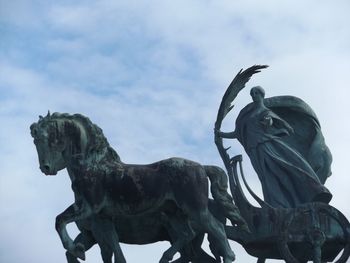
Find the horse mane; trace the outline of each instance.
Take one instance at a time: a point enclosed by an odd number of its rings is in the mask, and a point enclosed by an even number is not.
[[[106,137],[104,136],[103,131],[100,127],[95,124],[87,117],[81,114],[76,114],[60,113],[56,112],[51,115],[46,116],[46,117],[39,120],[39,123],[44,121],[48,117],[47,121],[58,120],[63,118],[71,121],[80,123],[84,127],[88,137],[89,141],[86,153],[90,154],[94,152],[101,152],[105,149],[107,150],[107,154],[114,160],[118,162],[121,162],[120,156],[117,153],[110,145]]]

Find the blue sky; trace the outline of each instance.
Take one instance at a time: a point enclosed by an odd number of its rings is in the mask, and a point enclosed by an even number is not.
[[[350,41],[349,18],[350,5],[348,1],[170,1],[50,1],[0,0],[0,120],[2,124],[0,131],[0,222],[0,261],[12,263],[23,262],[64,262],[64,252],[54,228],[54,218],[74,201],[69,180],[64,170],[55,177],[45,178],[39,170],[36,153],[29,131],[29,126],[48,110],[84,114],[103,129],[106,136],[126,163],[147,163],[174,156],[179,156],[208,164],[222,165],[214,144],[212,132],[218,106],[225,89],[240,68],[246,68],[254,64],[267,64],[271,67],[255,76],[237,99],[235,112],[224,124],[225,130],[233,129],[235,115],[249,100],[249,87],[259,84],[265,88],[267,96],[294,95],[302,98],[313,108],[319,117],[327,143],[333,154],[333,174],[326,184],[334,194],[333,204],[350,218],[349,200],[348,151],[350,147],[349,100]],[[122,246],[129,263],[148,257],[149,262],[156,262],[168,244],[163,243],[147,246]],[[231,242],[239,262],[255,262],[238,245]],[[251,185],[260,193],[259,184],[246,157],[245,165]],[[99,262],[99,250],[95,248],[87,253],[87,262]],[[242,149],[236,142],[232,142],[232,154],[242,153]]]

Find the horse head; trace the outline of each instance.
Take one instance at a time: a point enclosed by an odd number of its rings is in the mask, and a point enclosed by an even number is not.
[[[101,129],[90,121],[89,118],[79,114],[55,113],[52,114],[48,113],[45,117],[39,116],[39,121],[31,125],[31,134],[34,140],[39,158],[40,168],[43,173],[47,175],[55,175],[59,171],[70,165],[84,164],[88,163],[91,164],[103,158],[105,154],[109,154],[113,160],[120,161],[118,154],[111,148]]]
[[[31,131],[31,134],[34,139],[34,143],[36,147],[41,171],[46,175],[56,175],[58,171],[63,169],[66,167],[65,162],[63,156],[63,152],[66,148],[65,141],[60,134],[58,121],[48,112],[46,117],[39,116],[39,120],[37,123],[33,123],[30,127]]]
[[[64,134],[64,127],[65,125],[63,119],[59,118],[60,114],[56,113],[51,115],[49,111],[46,117],[39,116],[39,122],[34,123],[30,126],[31,134],[34,139],[34,143],[36,147],[41,171],[46,175],[56,175],[58,171],[66,168],[66,161],[64,157],[64,153],[67,148],[69,144],[68,140]]]

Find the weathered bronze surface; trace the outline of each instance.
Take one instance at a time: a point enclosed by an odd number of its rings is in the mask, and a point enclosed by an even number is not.
[[[326,144],[316,115],[307,103],[293,96],[282,96],[265,98],[265,92],[260,86],[251,88],[252,102],[241,110],[236,120],[234,132],[220,132],[222,121],[233,108],[233,102],[250,78],[266,66],[256,65],[238,73],[226,90],[219,108],[214,130],[215,142],[227,172],[216,166],[203,165],[181,158],[171,158],[147,165],[125,164],[109,144],[101,129],[81,114],[49,114],[31,125],[31,133],[37,150],[41,171],[47,175],[54,175],[66,167],[70,178],[76,201],[56,218],[56,228],[65,249],[68,263],[79,263],[79,259],[85,259],[85,252],[96,243],[100,246],[103,262],[110,263],[114,254],[114,262],[127,262],[118,243],[145,244],[166,240],[170,242],[170,248],[163,253],[160,263],[170,262],[177,251],[182,256],[173,262],[193,262],[197,263],[232,262],[235,258],[227,239],[234,240],[242,245],[249,254],[257,258],[257,263],[262,263],[269,258],[284,260],[289,263],[320,262],[331,262],[342,252],[336,263],[346,263],[350,255],[350,224],[342,213],[328,204],[333,196],[324,185],[331,172],[332,155]],[[244,148],[261,183],[264,199],[259,198],[249,186],[244,176],[242,155],[231,157],[223,143],[223,138],[237,139]],[[66,225],[74,221],[81,232],[74,241],[68,235]],[[212,256],[206,253],[201,247],[205,232],[208,234]],[[260,207],[251,205],[242,189],[242,181],[250,194],[259,203]],[[208,198],[209,181],[213,200]],[[232,196],[227,192],[229,183]],[[233,225],[225,224],[228,218]]]
[[[325,143],[317,117],[310,107],[300,99],[292,96],[281,96],[264,99],[264,90],[260,87],[255,87],[251,89],[252,102],[242,109],[236,121],[236,127],[233,132],[225,133],[219,131],[223,120],[234,107],[232,103],[238,94],[253,75],[268,66],[256,65],[238,73],[229,86],[224,95],[220,105],[215,126],[215,141],[228,173],[231,191],[233,198],[239,209],[241,214],[248,224],[251,233],[244,233],[239,230],[226,226],[226,232],[229,239],[235,240],[241,244],[250,255],[257,257],[259,263],[265,262],[267,258],[280,259],[293,263],[312,261],[317,262],[332,262],[343,249],[342,255],[336,262],[346,263],[350,254],[350,224],[342,213],[328,204],[331,198],[331,194],[323,185],[331,172],[330,166],[332,161],[331,153]],[[224,146],[222,138],[236,138],[243,146],[261,182],[264,196],[264,200],[260,199],[250,188],[245,179],[243,171],[241,154],[230,158],[227,150]],[[256,207],[250,204],[242,190],[241,179],[254,199],[259,203],[261,207]]]
[[[235,138],[241,143],[247,153],[256,172],[261,182],[265,201],[274,207],[295,207],[301,204],[316,201],[328,203],[332,196],[322,184],[330,174],[331,155],[324,141],[317,118],[308,105],[300,99],[290,96],[284,96],[274,97],[264,101],[265,91],[260,87],[255,87],[250,90],[254,102],[242,109],[236,121],[236,128],[234,132],[228,133],[219,133],[222,138]]]
[[[47,175],[55,175],[60,170],[67,168],[71,181],[76,201],[56,218],[56,228],[64,246],[68,252],[67,257],[72,262],[76,262],[76,257],[84,259],[84,251],[97,241],[101,247],[105,263],[110,261],[112,251],[118,262],[126,262],[119,246],[119,239],[125,242],[142,244],[163,240],[171,240],[171,246],[163,255],[160,262],[169,262],[176,252],[181,252],[185,259],[200,262],[203,257],[210,259],[200,248],[204,232],[208,233],[212,242],[215,242],[216,256],[223,258],[224,262],[232,262],[235,257],[228,243],[223,224],[209,211],[208,178],[211,182],[211,191],[218,208],[222,210],[222,214],[235,224],[244,225],[244,221],[232,201],[232,197],[227,192],[227,179],[224,171],[217,167],[201,165],[192,161],[180,158],[171,158],[147,165],[124,164],[118,155],[110,146],[101,129],[85,117],[79,114],[72,115],[56,113],[44,116],[39,121],[31,125],[31,132],[37,149],[41,171]],[[71,222],[76,222],[82,231],[74,243],[68,234],[65,226]],[[191,245],[196,248],[195,252],[185,252],[191,250]]]

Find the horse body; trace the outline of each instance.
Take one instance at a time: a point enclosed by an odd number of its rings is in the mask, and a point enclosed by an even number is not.
[[[105,179],[97,182],[103,184],[99,187],[106,189],[105,193],[107,197],[106,207],[103,211],[108,211],[110,215],[115,215],[134,216],[151,213],[166,205],[171,201],[178,207],[183,208],[185,212],[194,209],[203,209],[207,207],[208,199],[208,180],[203,166],[188,160],[177,158],[172,158],[148,165],[138,165],[122,164],[122,171],[116,174],[115,169],[110,172],[105,174]]]
[[[113,167],[110,163],[106,166],[102,164],[101,168],[96,169],[89,166],[71,169],[71,173],[84,175],[79,177],[75,176],[72,185],[74,192],[79,196],[92,208],[96,209],[98,212],[110,217],[132,217],[145,215],[159,211],[168,212],[175,212],[175,206],[182,209],[182,213],[189,214],[193,210],[197,210],[206,209],[208,205],[208,179],[204,167],[192,161],[179,158],[170,158],[148,165],[136,165],[119,163]]]
[[[60,170],[66,168],[72,181],[72,188],[75,194],[76,201],[56,218],[56,229],[66,249],[81,258],[85,257],[83,247],[73,243],[66,229],[66,225],[71,222],[84,219],[94,215],[101,214],[109,220],[109,224],[114,228],[113,220],[119,217],[138,216],[157,212],[162,214],[166,219],[168,226],[168,230],[173,239],[172,245],[163,255],[160,262],[168,262],[183,247],[200,233],[207,232],[217,243],[225,263],[232,262],[234,258],[234,254],[230,248],[223,225],[211,215],[208,209],[208,180],[203,166],[188,160],[177,158],[172,158],[148,165],[129,165],[122,163],[118,155],[109,145],[100,128],[91,123],[89,119],[81,115],[56,114],[46,116],[30,127],[37,149],[41,170],[46,174],[55,174]],[[113,235],[117,237],[117,232],[113,230]],[[120,257],[121,262],[126,260]]]

